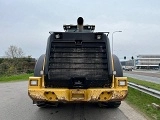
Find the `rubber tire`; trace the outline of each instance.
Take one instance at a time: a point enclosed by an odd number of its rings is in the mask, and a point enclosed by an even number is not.
[[[42,108],[55,107],[55,108],[59,106],[59,103],[55,103],[55,104],[47,102],[42,103],[44,104],[37,104],[38,107]]]
[[[41,76],[40,73],[41,69],[42,71],[44,59],[45,58],[45,54],[42,54],[39,58],[37,62],[36,63],[34,70],[34,76],[36,77],[40,77]]]
[[[118,57],[117,56],[113,54],[112,57],[113,55],[113,61],[114,67],[114,71],[116,71],[116,73],[115,77],[123,77],[123,71],[122,66],[120,62]]]
[[[115,102],[109,102],[108,105],[109,108],[117,108],[121,105],[121,101],[117,101]]]
[[[43,104],[38,104],[36,105],[40,108],[46,108],[49,107],[45,104],[41,105]]]
[[[116,101],[114,102],[109,102],[107,103],[103,102],[99,102],[98,105],[99,107],[104,108],[104,107],[109,108],[117,108],[121,105],[121,101]]]
[[[121,63],[119,60],[119,58],[115,55],[113,53],[113,61],[114,67],[114,71],[116,71],[116,73],[115,77],[123,77],[123,71]],[[114,102],[110,102],[108,103],[108,107],[113,108],[117,108],[121,105],[121,101],[118,101]]]

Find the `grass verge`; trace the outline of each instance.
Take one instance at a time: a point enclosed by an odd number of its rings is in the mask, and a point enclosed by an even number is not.
[[[139,91],[129,87],[129,91],[128,95],[126,99],[127,103],[131,104],[133,106],[137,109],[141,111],[145,114],[150,118],[153,120],[160,120],[160,110],[158,110],[152,106],[152,103],[156,103],[156,104],[160,105],[160,100],[147,94],[143,93]]]
[[[160,105],[160,100],[156,98],[141,92],[132,88],[129,88],[129,93],[127,99],[126,97],[126,101],[130,104],[134,106],[138,109],[144,113],[149,117],[154,120],[160,120],[160,110],[155,109],[152,105],[152,103],[156,103],[156,104]],[[144,86],[154,89],[155,89],[160,91],[160,84],[152,83],[153,82],[144,81],[128,77],[128,81],[131,82]]]
[[[160,92],[160,84],[158,84],[151,82],[140,80],[128,77],[128,81],[131,82],[141,85],[147,87],[157,90],[159,90]]]
[[[0,82],[4,82],[17,81],[21,81],[28,80],[29,77],[34,75],[32,74],[19,74],[19,75],[5,76],[0,76]]]

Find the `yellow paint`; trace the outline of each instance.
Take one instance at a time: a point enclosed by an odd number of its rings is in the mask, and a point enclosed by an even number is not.
[[[77,89],[59,88],[46,88],[42,87],[42,78],[40,77],[29,77],[29,82],[28,93],[31,98],[31,99],[36,100],[46,101],[55,102],[57,101],[62,102],[71,102],[78,101],[95,102],[102,101],[106,102],[109,101],[113,101],[117,100],[119,101],[123,100],[126,96],[128,92],[128,87],[126,83],[126,86],[119,86],[118,83],[119,80],[123,80],[127,82],[127,78],[125,77],[115,77],[114,87],[110,88],[97,88],[81,89]],[[38,86],[30,86],[30,80],[38,80]]]
[[[112,67],[112,74],[114,70],[113,58],[113,55],[111,53],[111,57]],[[115,78],[113,74],[112,79],[112,87],[113,89],[115,84],[114,83],[114,78]]]
[[[45,87],[44,82],[44,75],[42,75],[42,87]],[[43,62],[43,66],[42,70],[44,71],[45,64],[46,62],[45,61],[45,57],[46,57],[45,55]]]
[[[58,101],[57,98],[57,97],[54,92],[44,92],[44,94],[45,98],[49,101]]]

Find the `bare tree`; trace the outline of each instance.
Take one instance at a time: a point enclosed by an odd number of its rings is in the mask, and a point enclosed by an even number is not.
[[[7,58],[7,59],[4,60],[5,65],[7,69],[6,72],[8,75],[13,74],[17,74],[20,68],[20,71],[23,67],[23,65],[22,65],[24,61],[23,62],[24,53],[20,47],[15,46],[11,45],[11,47],[10,45],[8,49],[5,53],[5,54]]]
[[[24,53],[20,47],[15,46],[11,45],[5,53],[8,58],[22,58],[24,55]]]
[[[33,72],[34,67],[35,63],[35,62],[32,61],[32,59],[31,55],[26,56],[28,57],[24,56],[24,53],[20,47],[15,46],[11,45],[12,46],[9,46],[7,51],[5,53],[6,57],[2,59],[0,59],[0,75],[8,75],[6,76],[11,75],[25,73],[29,73]]]

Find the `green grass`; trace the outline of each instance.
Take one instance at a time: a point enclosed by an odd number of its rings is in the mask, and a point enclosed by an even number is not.
[[[152,103],[156,103],[156,104],[160,105],[160,100],[156,98],[146,94],[134,89],[129,87],[129,91],[128,95],[126,99],[127,103],[131,104],[133,106],[137,109],[141,111],[145,114],[150,118],[153,120],[160,120],[160,110],[155,109],[152,105]]]
[[[140,80],[128,77],[128,81],[131,82],[144,86],[157,90],[159,90],[160,92],[160,84],[153,83],[151,82]]]
[[[33,74],[19,74],[19,75],[5,76],[0,76],[0,82],[4,82],[17,81],[22,81],[29,80],[27,79],[31,76],[33,76]]]

